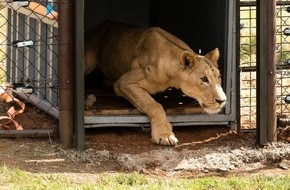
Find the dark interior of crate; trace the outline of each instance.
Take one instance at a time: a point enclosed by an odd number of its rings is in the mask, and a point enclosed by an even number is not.
[[[99,1],[85,1],[85,31],[88,31],[98,24],[108,20],[112,20],[141,27],[158,26],[166,30],[175,35],[184,41],[196,52],[201,51],[202,55],[217,47],[220,51],[219,68],[223,76],[225,75],[225,70],[227,63],[225,62],[226,52],[226,38],[227,34],[226,27],[227,21],[226,21],[228,1],[224,0],[200,0],[196,1],[188,0],[177,1],[155,0],[110,0],[108,1],[103,0]],[[90,94],[94,94],[97,99],[90,111],[96,114],[140,114],[137,109],[132,106],[128,101],[123,98],[116,96],[112,88],[103,87],[102,77],[98,74],[92,74],[93,77],[86,77],[86,95]],[[180,113],[185,114],[198,113],[202,113],[203,110],[194,99],[185,96],[178,90],[172,89],[152,96],[163,105],[167,113]],[[223,85],[225,85],[227,80],[223,77]]]

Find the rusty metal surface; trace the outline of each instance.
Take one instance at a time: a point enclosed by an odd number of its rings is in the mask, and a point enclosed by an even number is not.
[[[39,138],[44,138],[51,137],[55,136],[56,133],[55,133],[54,129],[34,129],[30,130],[0,130],[0,138],[8,138],[23,137],[28,138],[26,137]]]
[[[269,142],[277,141],[276,140],[276,75],[276,25],[275,21],[276,17],[276,1],[270,0],[258,0],[257,3],[257,142],[260,144],[265,145]]]
[[[58,17],[59,25],[59,39],[58,60],[59,90],[59,109],[60,113],[59,120],[59,131],[60,139],[61,143],[67,147],[73,147],[74,125],[74,90],[73,86],[74,82],[73,78],[74,66],[74,55],[73,57],[74,49],[74,45],[73,41],[74,33],[73,27],[74,17],[73,13],[74,11],[73,4],[73,0],[68,0],[64,1],[59,1],[59,19]]]
[[[84,68],[83,70],[84,62],[84,1],[76,1],[75,4],[75,30],[75,53],[75,67],[75,73],[74,71],[75,77],[74,75],[75,81],[75,144],[77,149],[80,150],[84,149],[84,137],[85,133],[84,128]]]

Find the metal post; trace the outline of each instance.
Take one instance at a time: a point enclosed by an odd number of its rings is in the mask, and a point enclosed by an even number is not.
[[[0,130],[0,138],[9,138],[22,137],[26,138],[30,137],[35,138],[44,138],[51,137],[55,136],[55,130],[53,129],[26,129],[24,130]]]
[[[276,23],[276,0],[257,0],[257,142],[262,145],[265,145],[269,142],[277,141],[276,140],[276,85],[275,87],[276,81]]]
[[[75,134],[76,139],[75,140],[76,146],[78,150],[83,150],[84,148],[84,93],[84,40],[84,1],[76,1],[75,4],[75,78],[75,113],[75,125],[76,127],[75,132],[76,136]]]
[[[74,81],[73,82],[74,62],[74,55],[73,53],[74,49],[73,36],[74,38],[73,17],[74,19],[73,10],[74,12],[73,0],[67,0],[65,1],[58,1],[59,7],[59,19],[58,17],[59,27],[58,34],[59,38],[58,59],[58,65],[59,87],[59,107],[60,111],[59,120],[59,131],[60,139],[61,143],[67,147],[73,147],[74,127],[74,91],[73,87]]]

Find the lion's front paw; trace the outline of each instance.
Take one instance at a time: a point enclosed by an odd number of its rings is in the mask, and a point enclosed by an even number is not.
[[[175,146],[178,144],[178,140],[172,132],[171,131],[170,135],[162,134],[158,135],[154,134],[156,135],[152,135],[152,142],[153,142],[159,145]]]

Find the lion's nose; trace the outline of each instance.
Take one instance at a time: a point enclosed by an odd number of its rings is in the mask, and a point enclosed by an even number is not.
[[[215,99],[216,102],[220,104],[224,103],[225,101],[226,100]]]

